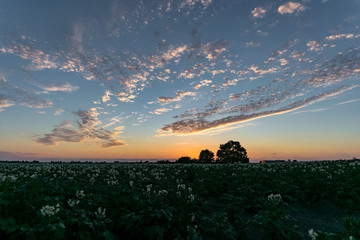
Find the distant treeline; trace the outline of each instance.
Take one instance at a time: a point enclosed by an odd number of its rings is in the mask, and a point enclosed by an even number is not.
[[[4,163],[17,164],[15,163],[30,164],[185,164],[189,163],[194,164],[205,163],[207,162],[202,162],[197,159],[192,159],[189,157],[182,157],[175,161],[171,160],[146,161],[127,162],[125,161],[52,161],[48,162],[35,160],[31,161],[23,160],[0,160],[0,164]],[[288,159],[290,160],[262,160],[258,162],[261,163],[270,163],[277,162],[275,163],[288,162],[299,162],[296,160],[292,160]],[[351,159],[326,160],[313,160],[316,161],[360,161],[360,159],[355,157]],[[212,163],[221,163],[216,161],[215,161],[213,162],[209,162]]]

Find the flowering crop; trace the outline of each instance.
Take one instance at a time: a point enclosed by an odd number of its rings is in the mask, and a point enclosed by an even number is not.
[[[307,162],[272,164],[194,164],[190,165],[174,164],[13,164],[0,164],[0,239],[14,238],[35,239],[39,236],[50,239],[71,239],[76,238],[91,239],[261,239],[319,239],[324,236],[328,239],[358,239],[360,235],[358,230],[360,203],[360,161],[327,161],[325,162]],[[327,228],[322,226],[319,219],[311,219],[300,216],[314,205],[326,202],[355,218],[348,219],[346,214],[332,217],[334,233],[327,233]],[[324,223],[328,224],[329,218]]]

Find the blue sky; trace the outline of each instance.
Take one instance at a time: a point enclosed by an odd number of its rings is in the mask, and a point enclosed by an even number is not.
[[[94,158],[98,159],[137,158],[177,158],[183,155],[197,156],[201,149],[208,148],[215,152],[219,145],[230,139],[240,141],[248,151],[251,159],[297,158],[301,160],[349,158],[360,155],[359,127],[356,121],[360,116],[360,92],[359,87],[360,65],[360,0],[246,1],[187,0],[171,1],[12,1],[4,0],[0,5],[0,159],[61,159]]]

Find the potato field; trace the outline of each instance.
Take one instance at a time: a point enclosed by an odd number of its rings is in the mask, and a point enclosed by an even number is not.
[[[50,164],[0,163],[0,239],[7,239],[360,239],[360,161],[355,159],[344,161],[291,162],[271,164],[97,164]]]

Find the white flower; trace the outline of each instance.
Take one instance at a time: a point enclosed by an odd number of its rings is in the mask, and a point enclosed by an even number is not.
[[[186,188],[185,184],[180,184],[176,187],[179,189],[181,189],[185,190]]]
[[[105,216],[106,208],[102,209],[100,206],[95,213],[96,216],[101,218],[105,218],[106,214]]]
[[[312,240],[316,240],[316,239],[318,235],[313,229],[310,229],[308,232],[310,237],[311,237]]]
[[[48,217],[55,215],[58,211],[59,213],[60,207],[59,203],[55,206],[46,205],[41,208],[40,211],[43,216],[50,216]]]
[[[93,184],[95,183],[95,178],[93,177],[89,180],[90,184],[94,185]]]
[[[70,207],[72,207],[79,204],[80,201],[78,200],[69,199],[67,202]]]
[[[11,176],[8,176],[12,182],[15,182],[17,179],[17,177],[13,175],[9,175]]]
[[[190,201],[194,201],[195,197],[193,194],[190,194],[188,197]]]
[[[168,191],[166,190],[159,190],[158,194],[159,192],[159,195],[167,195],[168,193]]]
[[[280,202],[282,199],[281,195],[279,194],[271,194],[268,196],[268,200],[276,204]]]
[[[37,175],[35,173],[31,175],[30,178],[34,179],[35,177],[36,179]]]
[[[83,190],[79,191],[78,192],[77,190],[76,195],[79,199],[81,199],[85,197],[85,194]]]
[[[147,192],[150,193],[152,186],[152,184],[150,184],[146,186]]]
[[[134,181],[130,181],[129,183],[130,187],[133,187]]]
[[[108,181],[108,185],[118,185],[118,180],[114,179],[112,180],[110,180]]]

